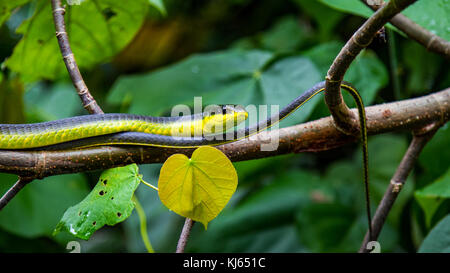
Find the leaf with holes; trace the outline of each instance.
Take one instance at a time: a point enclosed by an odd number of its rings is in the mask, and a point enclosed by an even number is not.
[[[88,196],[81,202],[67,210],[58,224],[55,229],[54,234],[60,231],[67,231],[79,238],[88,240],[92,234],[106,224],[112,226],[123,221],[129,217],[134,207],[134,204],[131,199],[133,194],[140,182],[137,164],[133,164],[124,167],[120,167],[106,170],[101,175],[97,184]]]
[[[196,149],[193,153],[190,159],[182,154],[176,154],[169,157],[162,167],[160,174],[158,185],[159,189],[159,197],[164,205],[176,213],[180,215],[202,223],[207,229],[207,224],[219,214],[228,202],[235,191],[237,186],[238,177],[235,169],[231,162],[222,152],[215,148],[206,146]]]

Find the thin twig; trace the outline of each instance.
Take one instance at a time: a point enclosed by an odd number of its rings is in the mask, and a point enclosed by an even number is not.
[[[326,77],[326,84],[325,101],[332,115],[337,127],[347,134],[356,135],[358,132],[358,124],[354,114],[350,112],[343,99],[340,90],[341,83],[348,68],[359,53],[371,43],[378,30],[386,24],[391,18],[409,5],[417,0],[394,0],[385,5],[377,11],[355,32],[342,49],[331,65]]]
[[[450,59],[450,42],[432,33],[414,22],[407,17],[401,14],[398,14],[390,20],[390,23],[406,34],[410,38],[416,41],[422,45],[428,50],[442,55]],[[382,5],[372,5],[366,0],[360,0],[364,3],[374,11],[378,10]]]
[[[12,200],[23,187],[35,179],[32,177],[19,177],[17,182],[0,198],[0,211]]]
[[[103,114],[103,112],[91,94],[82,77],[69,43],[68,35],[67,35],[64,18],[65,10],[61,4],[61,0],[52,0],[52,9],[54,22],[56,31],[56,35],[64,62],[68,71],[74,86],[75,87],[85,109],[91,114]]]
[[[382,228],[391,209],[396,199],[404,185],[408,176],[413,168],[417,158],[424,147],[434,135],[438,128],[433,124],[429,130],[428,128],[426,133],[414,134],[412,140],[395,173],[392,178],[388,187],[377,209],[372,222],[372,234],[373,238],[370,240],[377,240]],[[366,247],[369,241],[370,241],[368,231],[365,236],[360,249],[359,252],[370,252],[371,249]]]
[[[177,246],[176,253],[184,253],[184,250],[190,235],[194,222],[192,219],[188,218],[186,218]]]

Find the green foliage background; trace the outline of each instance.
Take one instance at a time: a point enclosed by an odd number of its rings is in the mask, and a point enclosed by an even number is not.
[[[175,104],[193,105],[193,96],[202,96],[204,104],[277,104],[283,107],[302,92],[324,78],[328,68],[344,43],[371,12],[356,0],[339,1],[307,0],[278,1],[272,0],[181,0],[147,1],[84,0],[80,6],[67,6],[66,22],[73,51],[89,88],[105,112],[123,112],[151,115],[167,115]],[[190,252],[353,252],[358,249],[365,231],[365,219],[360,148],[355,144],[326,152],[290,155],[236,163],[240,185],[225,210],[203,230],[202,225],[195,225],[186,250]],[[0,123],[19,123],[43,121],[85,114],[69,80],[57,46],[49,1],[42,0],[0,1],[0,59],[3,63],[0,75]],[[448,252],[449,247],[450,129],[446,124],[423,151],[413,172],[389,216],[379,241],[383,252]],[[345,77],[359,89],[366,105],[419,96],[448,87],[450,83],[449,63],[390,27],[387,31],[387,43],[378,38],[352,64]],[[52,237],[52,232],[66,210],[85,198],[98,180],[99,172],[51,177],[31,183],[0,213],[0,252],[65,252],[66,242],[75,239],[65,232]],[[411,138],[407,131],[369,137],[371,187],[373,207],[379,202]],[[173,252],[184,221],[162,205],[156,192],[141,185],[136,193],[147,214],[149,237],[156,252]],[[140,236],[137,212],[133,211],[129,219],[113,227],[105,227],[94,233],[90,240],[81,242],[81,252],[144,252],[145,248]],[[443,0],[418,2],[404,12],[414,21],[445,39],[450,40],[450,6]],[[316,97],[280,125],[287,126],[329,115],[322,98]],[[157,184],[160,164],[139,166],[146,181]],[[0,174],[0,192],[5,192],[16,180],[16,176]]]

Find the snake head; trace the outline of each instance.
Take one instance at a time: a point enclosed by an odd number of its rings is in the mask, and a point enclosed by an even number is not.
[[[203,120],[203,132],[205,135],[219,132],[223,132],[238,125],[244,121],[248,118],[248,113],[243,106],[237,105],[238,106],[230,105],[215,105],[209,109],[205,109]]]

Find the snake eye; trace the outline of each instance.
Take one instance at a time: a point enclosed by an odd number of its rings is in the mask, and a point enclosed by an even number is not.
[[[222,105],[222,113],[223,115],[227,114],[228,106],[224,105],[223,107]]]

